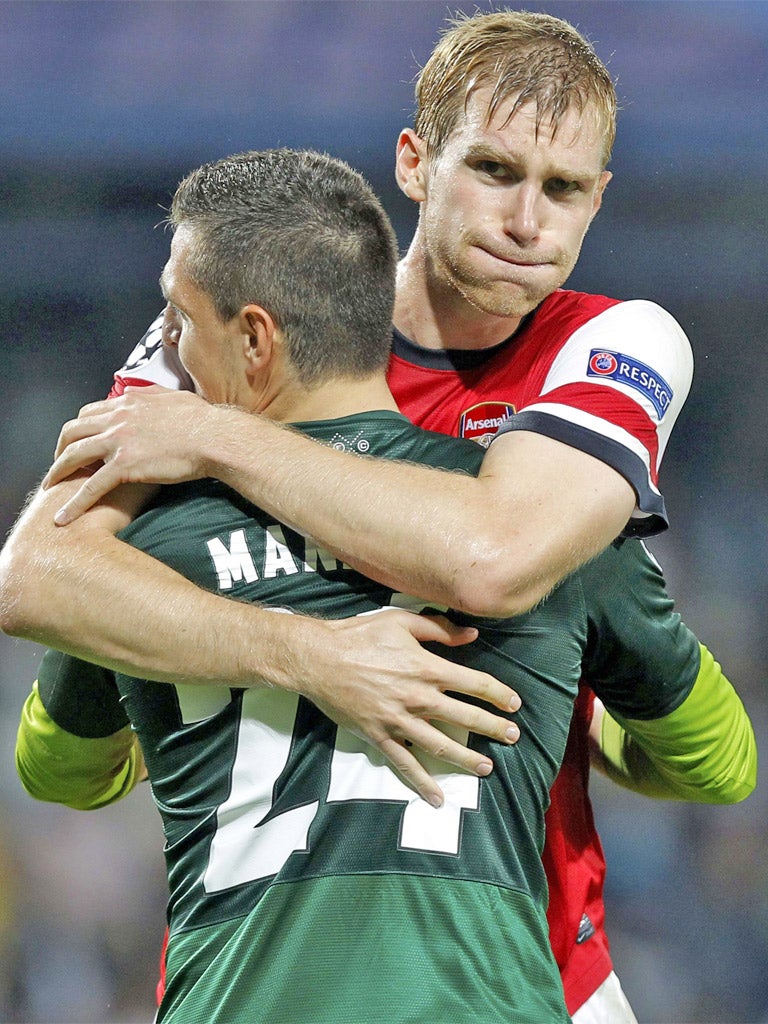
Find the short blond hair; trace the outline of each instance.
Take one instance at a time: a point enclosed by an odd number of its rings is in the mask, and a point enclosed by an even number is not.
[[[581,114],[591,103],[599,126],[604,132],[604,162],[608,162],[615,137],[617,107],[616,90],[610,74],[588,41],[568,22],[547,14],[505,10],[492,13],[457,17],[451,20],[417,79],[415,131],[424,141],[431,156],[438,155],[466,108],[471,94],[479,87],[492,87],[492,96],[488,111],[488,123],[504,99],[515,97],[509,119],[527,102],[535,101],[537,110],[536,124],[537,130],[546,120],[554,134],[566,112],[573,107]]]

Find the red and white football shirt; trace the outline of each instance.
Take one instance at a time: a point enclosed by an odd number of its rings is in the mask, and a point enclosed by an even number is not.
[[[560,289],[543,302],[508,340],[491,349],[437,351],[420,348],[395,330],[388,379],[400,411],[422,427],[491,444],[498,431],[521,429],[538,432],[585,451],[612,466],[630,482],[637,495],[637,508],[625,532],[648,535],[666,528],[666,514],[658,483],[658,469],[672,426],[689,392],[692,375],[692,356],[687,338],[673,318],[657,305],[643,300],[623,301]],[[612,968],[604,921],[605,858],[594,823],[588,792],[588,733],[594,697],[584,682],[577,699],[563,765],[551,793],[544,860],[550,891],[548,915],[552,948],[561,971],[569,1013],[574,1013],[606,979]]]

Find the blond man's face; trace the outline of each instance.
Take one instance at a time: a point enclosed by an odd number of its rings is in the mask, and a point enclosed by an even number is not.
[[[423,191],[418,232],[433,286],[458,293],[468,303],[485,314],[520,319],[567,280],[578,258],[584,236],[598,208],[610,174],[603,170],[604,136],[595,117],[581,118],[576,110],[568,110],[554,137],[547,123],[536,132],[534,105],[526,104],[505,124],[512,101],[501,103],[490,124],[486,124],[490,90],[482,87],[472,94],[466,112],[436,158],[428,158],[422,144],[421,165]]]

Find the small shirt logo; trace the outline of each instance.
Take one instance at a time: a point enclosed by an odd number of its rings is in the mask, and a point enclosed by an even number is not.
[[[589,373],[598,376],[610,376],[615,373],[619,363],[613,353],[607,352],[598,352],[594,351],[590,354],[589,367]]]
[[[582,944],[595,935],[595,927],[585,912],[581,919],[576,940],[576,944]]]
[[[352,437],[345,436],[337,432],[333,436],[327,443],[333,448],[340,451],[345,451],[364,454],[370,451],[370,442],[365,436],[362,428]]]
[[[591,351],[588,359],[587,376],[611,379],[622,383],[638,391],[646,397],[655,408],[659,421],[663,418],[673,397],[672,388],[660,375],[649,366],[634,358],[619,353],[595,349]]]
[[[462,413],[459,420],[458,436],[472,440],[487,448],[501,425],[515,413],[515,409],[512,404],[501,402],[485,402],[474,406]]]

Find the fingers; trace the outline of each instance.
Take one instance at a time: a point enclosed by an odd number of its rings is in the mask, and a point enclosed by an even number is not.
[[[439,759],[477,774],[486,774],[490,771],[478,771],[483,764],[492,765],[490,759],[453,740],[431,723],[440,722],[463,733],[472,733],[506,745],[514,744],[520,739],[520,730],[517,724],[505,716],[495,714],[487,709],[443,693],[436,695],[430,706],[419,713],[412,709],[407,726],[401,727],[402,735],[423,750]]]
[[[497,715],[488,710],[444,694],[440,703],[429,717],[433,721],[438,721],[507,745],[517,742],[520,736],[520,731],[518,725],[506,717]],[[450,763],[472,770],[476,770],[466,763],[451,759]],[[434,756],[444,756],[431,750]],[[478,756],[475,751],[472,756]]]
[[[443,691],[449,690],[475,697],[506,711],[518,711],[521,705],[520,697],[512,688],[490,675],[455,663],[425,651],[424,657],[430,660],[421,673],[422,677]],[[419,642],[439,642],[446,646],[458,646],[473,642],[478,636],[477,628],[458,626],[439,614],[430,616],[398,611],[400,622]]]
[[[389,737],[378,744],[381,750],[404,781],[432,806],[439,807],[443,801],[443,793],[431,772],[440,771],[439,762],[448,767],[453,767],[480,777],[489,776],[493,769],[493,761],[484,754],[466,746],[429,722],[415,719],[408,726],[408,737],[401,741]],[[489,722],[479,731],[492,735],[503,729],[505,743],[515,742],[519,737],[519,730],[515,724],[504,720],[495,720],[495,716],[489,715]],[[426,766],[418,759],[426,754],[435,761]]]
[[[435,655],[430,656],[436,659],[437,664],[432,663],[435,673],[434,678],[442,691],[451,691],[471,696],[493,705],[501,710],[515,712],[519,711],[522,702],[517,692],[507,685],[489,674],[447,661]],[[463,707],[473,707],[462,702],[457,702]]]
[[[476,639],[479,631],[474,627],[456,625],[444,616],[440,615],[417,615],[411,612],[399,612],[407,617],[403,620],[406,627],[416,639],[422,642],[437,642],[447,646],[458,646],[469,643]]]
[[[99,469],[83,483],[77,491],[54,515],[54,522],[59,526],[66,526],[75,520],[121,483],[110,463]]]
[[[475,775],[486,776],[493,771],[493,762],[490,757],[465,745],[467,738],[467,729],[453,729],[453,736],[428,721],[415,721],[409,731],[409,741],[419,751],[445,766],[455,767]],[[430,763],[421,765],[433,775],[440,770],[440,765]]]
[[[440,791],[433,775],[441,769],[438,761],[447,767],[451,766],[481,777],[489,775],[493,769],[493,761],[485,754],[467,745],[469,733],[484,736],[506,745],[516,743],[521,736],[517,724],[504,717],[441,693],[434,705],[426,715],[411,714],[403,718],[396,729],[390,727],[388,736],[376,743],[410,785],[425,799],[438,806],[432,798]],[[444,723],[445,728],[437,727],[436,722]],[[423,763],[424,754],[428,755],[427,763]]]
[[[434,807],[441,807],[444,801],[444,795],[439,785],[408,748],[396,740],[389,738],[379,743],[379,748],[403,781],[423,799]]]
[[[70,444],[96,432],[93,421],[94,417],[97,417],[108,412],[110,408],[108,400],[87,404],[81,408],[77,418],[66,422],[61,429],[57,443],[55,454],[57,458]]]
[[[60,432],[55,452],[56,460],[71,447],[90,438],[96,439],[124,423],[130,422],[129,416],[141,419],[147,414],[146,396],[169,395],[175,396],[180,393],[155,385],[147,385],[139,387],[125,387],[124,396],[87,404],[80,409],[78,417],[65,423]],[[70,472],[104,456],[106,450],[94,450],[83,447],[77,457],[70,453],[71,462],[61,464],[70,467]],[[57,471],[55,477],[51,477],[51,484],[62,478],[65,474]],[[87,453],[91,453],[89,461],[84,461]]]
[[[494,764],[488,756],[467,746],[469,732],[506,745],[517,742],[521,730],[507,716],[521,707],[520,696],[510,687],[486,673],[444,659],[420,646],[427,641],[454,646],[476,640],[477,630],[455,626],[442,616],[425,617],[400,609],[389,609],[373,617],[338,621],[331,627],[341,631],[346,642],[353,640],[363,643],[363,651],[350,660],[357,679],[372,650],[385,659],[376,666],[374,687],[359,686],[354,701],[341,705],[332,700],[332,709],[341,710],[345,726],[379,748],[406,783],[433,806],[439,806],[443,796],[435,777],[451,766],[481,777],[491,773]],[[482,706],[451,694],[460,694],[475,698]],[[338,715],[331,710],[331,717],[339,721]]]
[[[79,470],[101,462],[106,454],[104,446],[100,441],[100,437],[87,437],[80,440],[68,441],[66,447],[60,451],[57,447],[57,457],[43,479],[42,486],[47,489],[69,477]]]

